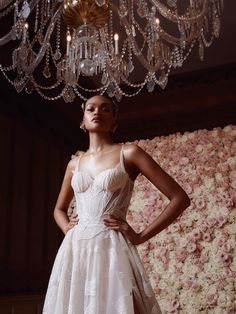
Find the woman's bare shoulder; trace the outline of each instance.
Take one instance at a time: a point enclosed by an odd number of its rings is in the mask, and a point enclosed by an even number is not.
[[[73,153],[71,156],[71,160],[75,159],[82,155],[84,152],[85,151],[77,150],[74,155]]]
[[[85,152],[77,150],[75,154],[71,155],[71,158],[68,163],[67,168],[69,170],[74,170],[79,159],[82,155]]]
[[[132,143],[126,143],[122,144],[124,145],[124,150],[126,155],[131,157],[137,154],[138,153],[142,152],[144,150],[141,147],[136,144]]]

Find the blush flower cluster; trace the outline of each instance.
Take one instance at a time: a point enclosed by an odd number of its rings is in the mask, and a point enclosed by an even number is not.
[[[137,247],[152,284],[159,303],[164,313],[209,313],[236,313],[236,126],[229,125],[223,128],[215,128],[211,130],[199,130],[192,132],[179,133],[168,136],[155,137],[151,140],[140,140],[135,142],[152,156],[164,170],[168,173],[184,188],[191,200],[191,205],[170,226],[148,241]],[[136,231],[140,231],[155,219],[164,209],[168,203],[168,199],[162,194],[149,182],[143,176],[139,176],[136,181],[131,203],[128,214],[128,220]]]

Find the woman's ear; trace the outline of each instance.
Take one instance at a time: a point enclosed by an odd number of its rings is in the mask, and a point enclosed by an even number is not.
[[[85,127],[84,120],[80,123],[80,127],[85,133],[87,131]]]

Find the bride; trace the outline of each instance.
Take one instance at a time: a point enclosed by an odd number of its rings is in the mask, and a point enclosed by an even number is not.
[[[146,241],[160,232],[175,220],[189,204],[189,198],[180,186],[153,160],[151,156],[138,146],[133,144],[117,144],[112,141],[111,134],[117,123],[117,106],[106,96],[92,96],[83,106],[84,115],[81,127],[89,134],[89,149],[85,152],[80,152],[79,157],[72,159],[68,164],[62,185],[54,211],[54,215],[56,222],[65,235],[56,257],[50,279],[43,309],[44,314],[137,314],[157,314],[161,313],[160,309],[138,254],[136,246]],[[169,203],[162,213],[143,230],[137,234],[126,221],[126,215],[131,197],[135,179],[141,173],[169,199]],[[67,210],[73,197],[76,199],[76,217],[68,219]]]

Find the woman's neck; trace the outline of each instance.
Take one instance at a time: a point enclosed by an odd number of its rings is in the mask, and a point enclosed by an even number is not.
[[[105,150],[109,147],[114,144],[110,136],[110,134],[106,133],[107,134],[95,133],[90,133],[89,136],[89,148],[87,151],[87,152],[92,153],[97,153],[101,152]]]

